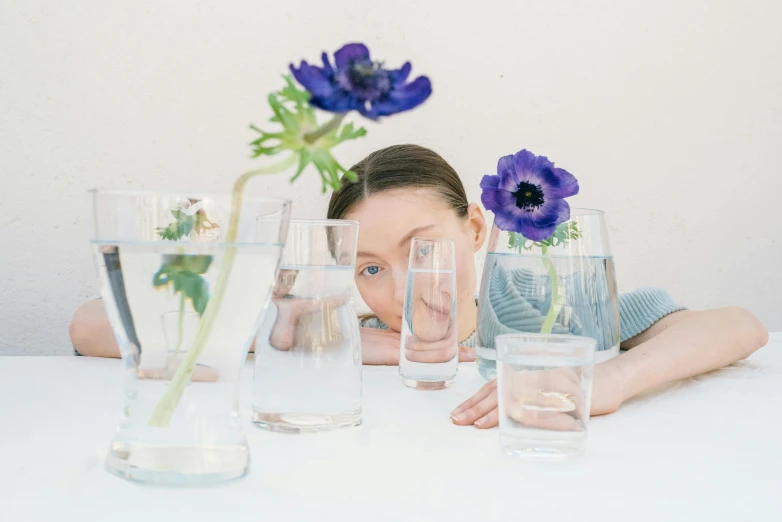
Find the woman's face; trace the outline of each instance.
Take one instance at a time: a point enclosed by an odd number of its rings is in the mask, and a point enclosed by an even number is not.
[[[457,308],[459,312],[458,336],[461,341],[475,329],[474,297],[476,286],[474,254],[483,243],[486,227],[482,213],[477,205],[470,205],[467,217],[461,218],[431,189],[405,189],[391,190],[372,195],[353,208],[344,218],[360,222],[356,271],[356,284],[363,299],[377,317],[395,331],[401,330],[411,240],[415,237],[432,239],[445,238],[454,240],[456,263]],[[453,290],[443,284],[441,289],[427,296],[421,296],[419,308],[413,303],[412,317],[417,335],[442,338],[450,325],[448,295]],[[423,320],[431,314],[430,321]],[[470,309],[473,313],[461,313]],[[428,311],[427,305],[435,311]]]

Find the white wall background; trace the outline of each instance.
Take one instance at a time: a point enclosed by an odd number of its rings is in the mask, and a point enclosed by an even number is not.
[[[421,109],[371,125],[366,139],[339,149],[338,157],[348,165],[373,149],[400,142],[414,142],[435,148],[461,172],[472,200],[479,200],[479,176],[494,172],[497,157],[525,147],[547,156],[579,177],[583,189],[573,204],[607,210],[622,291],[649,284],[666,287],[678,300],[694,308],[737,304],[751,309],[771,330],[782,330],[782,245],[779,240],[782,144],[782,2],[771,0],[544,1],[516,0],[470,2],[401,0],[259,1],[106,1],[4,0],[0,9],[0,354],[68,354],[67,322],[79,302],[98,295],[89,246],[89,203],[86,190],[92,187],[192,188],[228,191],[235,176],[259,163],[248,159],[249,123],[267,120],[266,93],[277,88],[290,60],[311,59],[348,41],[363,41],[391,66],[411,59],[415,72],[431,76],[435,94]],[[316,173],[310,172],[292,187],[283,176],[254,182],[251,192],[295,196],[295,216],[323,216],[327,199],[319,193]]]

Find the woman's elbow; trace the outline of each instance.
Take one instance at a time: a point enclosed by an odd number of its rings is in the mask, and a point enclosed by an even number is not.
[[[768,343],[768,332],[759,319],[746,309],[735,306],[722,309],[721,312],[726,315],[723,322],[737,337],[737,342],[741,350],[740,354],[742,359],[746,358],[756,351],[764,346]]]
[[[98,300],[85,302],[77,308],[69,325],[69,335],[74,349],[81,355],[86,356],[109,357],[119,357],[119,350],[115,339],[102,302]]]

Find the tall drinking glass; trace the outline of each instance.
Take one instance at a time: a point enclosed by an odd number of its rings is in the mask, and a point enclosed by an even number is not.
[[[248,470],[250,455],[237,408],[239,374],[275,280],[288,222],[290,201],[276,199],[244,197],[233,215],[238,217],[237,240],[227,243],[222,235],[229,226],[232,204],[232,195],[165,193],[132,191],[93,191],[95,229],[92,244],[104,305],[118,342],[125,369],[125,403],[119,428],[110,447],[106,462],[107,470],[128,479],[162,484],[191,485],[217,482],[242,476]],[[261,230],[256,224],[258,216],[266,216],[274,225]]]
[[[452,384],[458,372],[458,325],[454,241],[447,239],[425,239],[413,238],[411,243],[401,331],[399,372],[404,384],[417,389],[444,389]]]
[[[590,407],[596,339],[587,337],[550,334],[502,334],[495,338],[498,363],[498,381],[499,417],[501,445],[507,453],[539,459],[559,459],[581,452],[586,438]]]
[[[334,220],[292,220],[289,226],[288,237],[279,274],[265,318],[257,337],[255,352],[256,360],[253,399],[253,421],[258,427],[289,432],[319,431],[361,424],[362,419],[361,398],[361,352],[358,319],[353,307],[351,290],[353,286],[359,225],[356,221]]]

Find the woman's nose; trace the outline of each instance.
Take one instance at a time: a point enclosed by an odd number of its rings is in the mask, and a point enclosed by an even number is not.
[[[400,305],[400,309],[404,304],[404,300],[406,291],[407,281],[407,270],[396,270],[394,273],[394,301]]]

